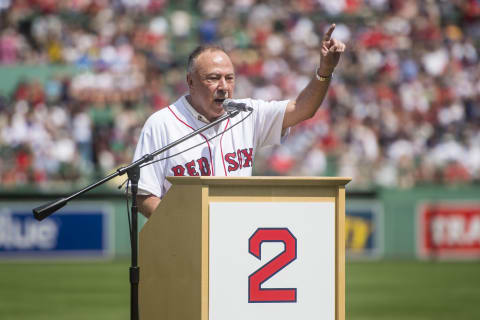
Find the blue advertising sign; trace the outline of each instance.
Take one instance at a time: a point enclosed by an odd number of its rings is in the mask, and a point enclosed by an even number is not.
[[[42,221],[35,220],[32,214],[31,208],[7,207],[0,209],[0,257],[23,258],[49,258],[53,257],[78,258],[106,258],[112,255],[112,233],[113,229],[111,211],[108,206],[93,205],[74,206],[56,213]]]
[[[383,247],[383,227],[381,219],[381,209],[378,203],[374,201],[360,201],[362,202],[351,201],[346,211],[346,219],[345,223],[346,231],[346,248],[347,256],[352,257],[359,257],[366,258],[379,257]]]

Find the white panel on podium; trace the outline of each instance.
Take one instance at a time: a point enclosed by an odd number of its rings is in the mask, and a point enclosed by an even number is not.
[[[305,319],[335,319],[335,204],[331,202],[299,202],[295,203],[265,202],[211,202],[209,208],[209,320],[255,320],[274,319],[278,320]]]

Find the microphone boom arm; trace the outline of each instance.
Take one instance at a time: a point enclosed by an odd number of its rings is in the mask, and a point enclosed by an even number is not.
[[[70,195],[39,206],[33,209],[33,215],[39,222],[66,205],[70,200],[74,199],[87,192],[118,176],[122,176],[123,175],[133,168],[153,160],[153,158],[162,153],[200,133],[229,118],[232,118],[239,114],[240,110],[235,110],[233,111],[228,111],[223,115],[214,121],[198,129],[179,139],[164,147],[144,156],[127,166],[118,168],[115,172],[104,178]]]

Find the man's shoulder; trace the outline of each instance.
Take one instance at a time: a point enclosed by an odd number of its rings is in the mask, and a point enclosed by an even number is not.
[[[149,116],[145,123],[145,126],[155,127],[160,125],[166,122],[168,122],[170,115],[169,117],[170,112],[169,110],[170,106],[169,106],[155,112]]]
[[[250,98],[243,98],[239,99],[233,99],[237,102],[240,103],[244,103],[254,108],[260,108],[264,106],[274,106],[278,105],[281,106],[285,105],[290,101],[288,100],[266,100]]]
[[[262,103],[262,100],[255,99],[251,98],[235,98],[234,101],[238,103],[244,103],[249,106],[253,107],[257,105]]]
[[[183,109],[180,99],[175,102],[155,112],[149,116],[144,126],[158,127],[172,122],[172,118],[178,113],[183,113]]]

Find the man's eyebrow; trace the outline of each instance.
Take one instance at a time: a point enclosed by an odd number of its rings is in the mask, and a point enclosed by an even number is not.
[[[204,75],[207,77],[210,76],[220,76],[223,74],[220,72],[211,72]],[[226,76],[233,76],[236,74],[232,72],[233,73],[228,73],[224,75]]]

